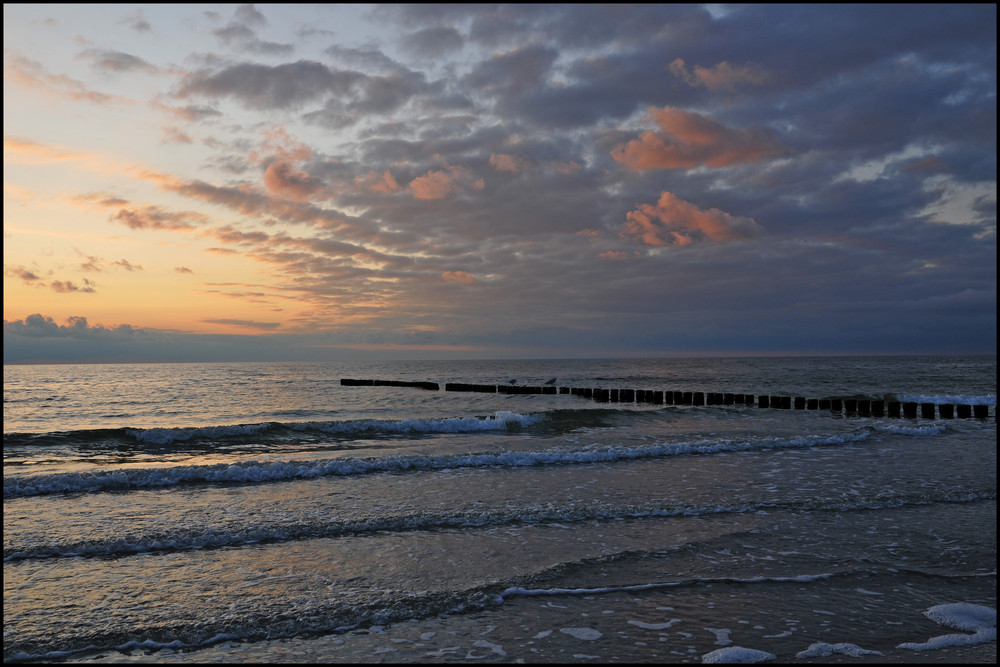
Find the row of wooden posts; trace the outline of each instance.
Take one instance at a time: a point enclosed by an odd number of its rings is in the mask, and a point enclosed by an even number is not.
[[[866,417],[896,417],[934,419],[975,418],[989,418],[989,405],[939,404],[928,402],[907,402],[861,399],[841,399],[835,398],[813,399],[781,395],[762,395],[731,393],[629,389],[580,388],[574,387],[446,383],[444,391],[514,394],[570,394],[604,403],[645,403],[657,405],[741,405],[777,409],[822,410]],[[440,390],[439,383],[378,380],[341,379],[341,384],[347,386],[381,386],[414,387],[432,390]]]

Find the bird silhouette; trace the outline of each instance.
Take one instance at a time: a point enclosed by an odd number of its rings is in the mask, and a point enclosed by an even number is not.
[[[545,382],[545,385],[554,385],[558,378],[554,377]]]
[[[518,382],[517,378],[514,378],[510,380],[509,379],[508,384],[514,385]]]

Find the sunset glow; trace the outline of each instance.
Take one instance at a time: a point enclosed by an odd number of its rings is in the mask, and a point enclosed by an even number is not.
[[[186,360],[585,356],[701,354],[996,352],[996,5],[258,5],[14,5],[4,7],[4,362]]]

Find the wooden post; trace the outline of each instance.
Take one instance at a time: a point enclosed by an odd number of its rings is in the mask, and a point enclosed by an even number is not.
[[[938,408],[941,419],[954,419],[954,404],[940,404]]]
[[[935,420],[935,411],[936,405],[933,403],[921,403],[921,417],[927,419]]]

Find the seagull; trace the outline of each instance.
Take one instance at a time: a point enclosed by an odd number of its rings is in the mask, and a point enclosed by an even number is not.
[[[516,377],[508,381],[508,384],[513,385],[517,384],[517,379]]]
[[[554,385],[558,378],[554,377],[545,382],[545,385]]]

